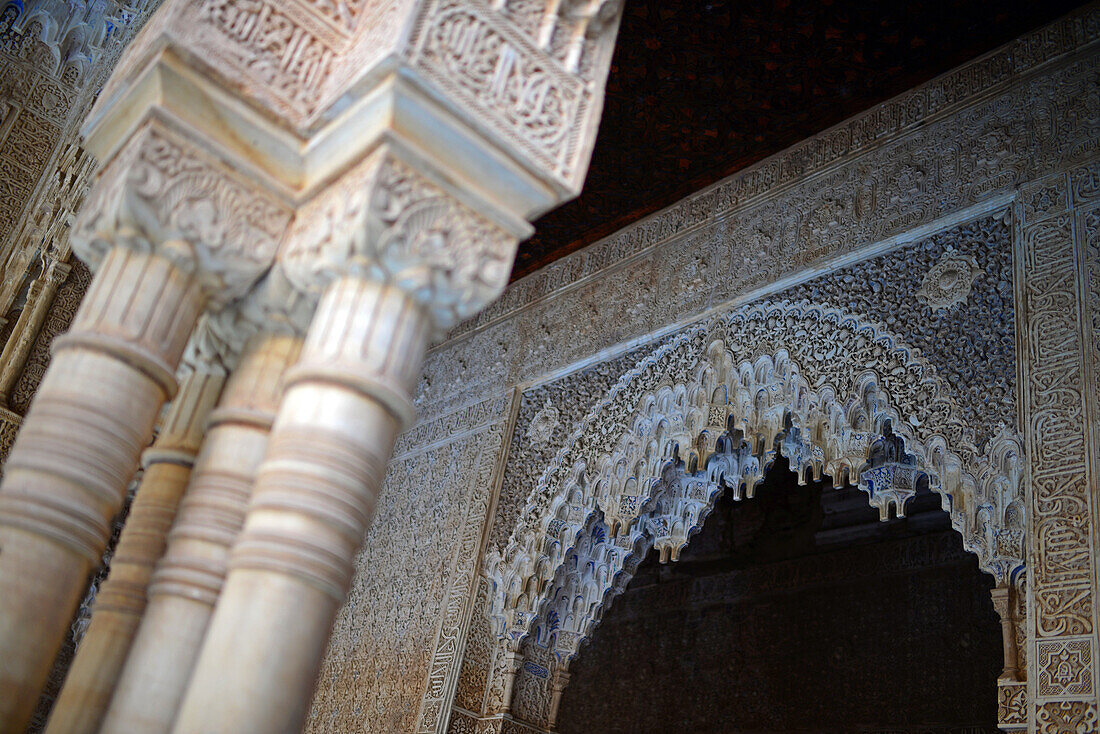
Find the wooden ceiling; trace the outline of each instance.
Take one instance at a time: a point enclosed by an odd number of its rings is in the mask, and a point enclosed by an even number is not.
[[[538,219],[534,236],[520,247],[512,277],[517,279],[685,196],[992,49],[1083,4],[1076,0],[783,0],[628,0],[607,86],[606,104],[590,170],[581,197]]]

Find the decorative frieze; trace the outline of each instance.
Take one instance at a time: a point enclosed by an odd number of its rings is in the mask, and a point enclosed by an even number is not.
[[[833,169],[850,167],[853,160],[866,153],[871,157],[855,176],[832,177],[811,188],[824,190],[791,212],[828,240],[803,246],[807,264],[839,249],[827,224],[844,225],[843,216],[853,214],[872,230],[848,241],[868,243],[907,231],[948,211],[933,201],[932,191],[955,193],[968,176],[977,180],[977,195],[951,205],[953,210],[987,197],[995,188],[988,183],[1010,168],[1021,171],[1044,171],[1061,161],[1065,152],[1084,157],[1095,145],[1084,131],[1072,132],[1057,109],[1071,101],[1063,95],[1023,91],[1017,103],[1006,100],[996,106],[1003,113],[1030,111],[1027,100],[1044,100],[1056,108],[1041,112],[1057,132],[1013,127],[1011,136],[990,129],[986,138],[958,127],[980,122],[983,114],[958,115],[958,111],[991,94],[995,98],[1020,85],[1023,76],[1091,45],[1100,35],[1100,9],[1090,6],[1024,36],[1011,43],[762,162],[547,267],[514,284],[501,299],[451,333],[452,339],[486,326],[550,296],[560,297],[587,278],[623,268],[648,250],[681,237],[698,227],[715,227],[736,212],[748,209],[754,202],[782,196],[782,191]],[[917,143],[884,155],[874,150],[902,137]],[[889,209],[888,202],[905,202],[908,214]],[[937,147],[942,140],[969,141],[960,146]],[[915,134],[915,128],[933,123],[929,136]],[[786,225],[761,232],[773,239]],[[897,192],[889,190],[891,181],[899,182]],[[1078,102],[1092,106],[1096,101],[1082,98]],[[908,193],[920,194],[920,201],[907,198]],[[745,245],[748,255],[761,248]],[[723,289],[712,281],[709,286],[721,293]],[[768,278],[780,273],[767,269]],[[937,162],[923,167],[919,161]],[[931,208],[921,206],[927,197]]]
[[[1015,187],[1065,164],[1067,156],[1083,162],[1094,134],[1087,122],[1095,113],[1095,46],[1047,70],[1000,88],[999,94],[882,143],[817,175],[776,187],[772,193],[729,208],[718,208],[707,191],[557,263],[508,289],[485,313],[499,314],[434,349],[428,358],[418,401],[427,410],[446,411],[473,399],[492,382],[526,383],[590,359],[592,355],[659,334],[722,303],[743,301],[924,236],[952,221],[967,220],[1005,205]],[[605,263],[600,259],[615,246],[635,243],[649,227],[662,227],[662,235]],[[555,324],[588,323],[590,328],[562,340]],[[708,213],[689,227],[683,223],[692,201]],[[918,187],[910,185],[913,164],[927,167]],[[680,277],[681,268],[708,272],[707,278]],[[720,188],[751,174],[738,174]],[[523,304],[509,306],[524,293]],[[1050,101],[1036,109],[1035,99]],[[812,223],[820,212],[823,225]]]
[[[1031,591],[1028,619],[1035,626],[1028,645],[1034,673],[1029,678],[1030,702],[1038,733],[1064,731],[1069,722],[1097,716],[1095,514],[1090,445],[1095,439],[1087,418],[1088,375],[1096,369],[1096,359],[1085,351],[1089,331],[1083,328],[1088,300],[1080,272],[1086,258],[1074,241],[1081,236],[1069,211],[1068,176],[1061,174],[1042,179],[1022,190],[1019,205],[1024,222],[1019,231],[1017,264],[1021,285],[1018,298],[1028,317],[1022,328],[1025,425],[1030,466],[1029,505],[1031,519],[1029,584]]]

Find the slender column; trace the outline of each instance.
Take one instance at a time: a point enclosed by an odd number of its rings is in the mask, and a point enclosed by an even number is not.
[[[272,433],[270,451],[259,471],[245,526],[231,557],[229,575],[173,732],[296,732],[302,725],[334,617],[346,594],[356,554],[373,513],[375,500],[397,432],[411,417],[410,392],[417,378],[427,343],[429,326],[425,311],[400,289],[351,276],[334,281],[325,291],[312,322],[298,367],[292,370]]]
[[[548,727],[551,731],[556,728],[556,722],[563,693],[569,682],[570,675],[566,669],[560,667],[555,670],[551,683],[551,695],[548,716]]]
[[[1001,621],[1004,667],[999,677],[1000,681],[1020,681],[1019,674],[1015,611],[1016,607],[1015,589],[1011,586],[998,586],[990,590],[992,601]]]
[[[43,275],[32,283],[28,291],[27,301],[0,356],[0,406],[7,406],[10,394],[20,375],[55,296],[59,284],[64,281],[71,269],[67,263],[52,262]]]
[[[255,473],[265,452],[286,369],[297,360],[301,342],[297,337],[262,335],[250,339],[241,362],[229,379],[218,407],[211,414],[207,436],[176,520],[168,536],[168,550],[155,571],[149,589],[149,603],[101,731],[133,734],[169,731],[185,689],[225,577],[228,552],[243,523]]]
[[[98,563],[109,536],[111,519],[119,510],[142,449],[148,445],[159,408],[175,391],[174,372],[203,301],[196,279],[162,256],[115,247],[107,254],[68,334],[55,341],[55,354],[6,465],[0,501],[0,732],[22,732],[94,565]]]
[[[59,697],[53,708],[47,728],[48,734],[93,734],[98,731],[145,608],[147,587],[155,565],[165,550],[166,536],[191,473],[191,468],[201,445],[206,418],[217,399],[225,379],[219,374],[193,372],[185,379],[153,446],[143,453],[144,474],[111,562],[110,573],[99,590],[90,624],[81,641]]]
[[[515,683],[524,659],[522,652],[515,650],[509,650],[503,653],[503,657],[495,673],[501,677],[501,695],[497,706],[492,706],[488,712],[491,715],[510,713],[512,697]]]

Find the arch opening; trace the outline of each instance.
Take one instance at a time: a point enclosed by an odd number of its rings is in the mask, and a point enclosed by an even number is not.
[[[709,732],[792,732],[898,730],[921,724],[929,731],[996,731],[996,678],[1001,669],[1000,629],[989,594],[993,581],[963,549],[936,497],[922,481],[902,516],[883,521],[856,486],[834,487],[828,477],[801,483],[780,455],[758,485],[753,499],[736,500],[732,488],[724,489],[700,532],[691,539],[676,563],[662,563],[659,551],[652,549],[570,665],[554,729],[562,734],[586,731]]]
[[[499,640],[490,698],[498,711],[545,730],[552,726],[576,651],[592,633],[611,600],[621,593],[650,547],[665,561],[675,561],[725,488],[750,498],[771,465],[783,458],[803,483],[829,476],[863,490],[883,521],[900,517],[923,486],[936,494],[962,541],[1013,608],[1024,583],[1022,442],[1009,426],[995,427],[980,449],[974,442],[975,429],[960,419],[949,388],[920,354],[883,328],[841,311],[807,303],[765,302],[714,318],[672,338],[626,374],[577,426],[542,475],[503,553],[489,553],[485,571],[492,585],[488,613]],[[1016,616],[1004,612],[1004,679],[1017,681]]]

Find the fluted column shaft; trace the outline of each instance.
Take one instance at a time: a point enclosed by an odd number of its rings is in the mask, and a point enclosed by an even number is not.
[[[70,265],[63,263],[53,262],[43,274],[41,278],[35,280],[29,288],[26,303],[8,340],[0,354],[0,405],[7,406],[10,394],[16,383],[29,356],[56,293],[59,284],[64,281],[70,271]]]
[[[354,559],[374,511],[375,501],[397,433],[411,417],[410,392],[420,371],[430,327],[422,309],[404,291],[360,278],[344,277],[328,286],[313,318],[298,366],[292,370],[272,433],[268,456],[260,467],[245,526],[232,554],[229,574],[174,730],[178,732],[295,732],[302,726],[333,620],[350,584]]]
[[[261,335],[250,340],[242,360],[227,382],[221,401],[211,415],[206,438],[176,520],[168,536],[168,549],[155,571],[149,589],[149,603],[104,722],[102,731],[133,734],[169,731],[190,675],[225,577],[228,552],[241,528],[257,468],[264,456],[286,371],[297,359],[302,341],[296,337]]]
[[[107,254],[76,316],[70,332],[55,341],[55,354],[7,462],[0,500],[0,732],[22,732],[86,584],[89,572],[98,563],[142,449],[148,445],[161,404],[175,392],[174,372],[204,300],[194,278],[165,257],[116,247]]]
[[[47,729],[48,734],[93,734],[98,731],[145,608],[147,587],[155,565],[164,552],[167,535],[202,442],[206,419],[221,390],[224,379],[220,374],[193,372],[185,379],[153,446],[143,453],[144,474],[113,556],[109,575],[98,592],[90,624],[83,636],[59,697],[52,710]]]

